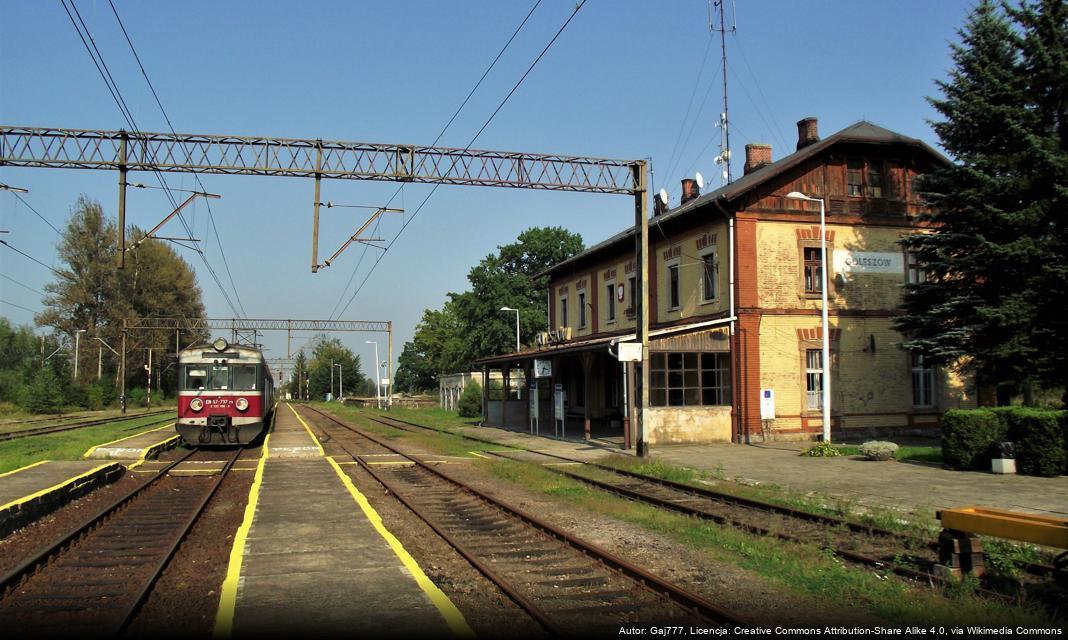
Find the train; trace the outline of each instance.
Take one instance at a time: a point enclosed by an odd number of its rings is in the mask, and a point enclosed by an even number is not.
[[[256,439],[269,424],[268,417],[273,408],[275,399],[272,375],[261,350],[247,346],[232,344],[220,337],[209,343],[197,343],[178,353],[179,377],[178,418],[175,428],[186,445],[199,447],[245,445]]]

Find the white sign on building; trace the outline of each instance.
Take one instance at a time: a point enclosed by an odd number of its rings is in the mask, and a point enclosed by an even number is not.
[[[834,250],[833,255],[833,265],[835,273],[849,274],[858,273],[879,273],[904,275],[904,267],[903,254],[899,252],[866,252],[843,250]]]

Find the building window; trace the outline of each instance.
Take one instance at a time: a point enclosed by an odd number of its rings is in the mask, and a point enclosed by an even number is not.
[[[702,256],[702,286],[703,300],[707,302],[715,299],[716,295],[716,287],[718,276],[718,262],[716,253],[712,252]]]
[[[929,363],[925,362],[924,356],[917,353],[912,353],[912,371],[913,405],[919,407],[929,407],[934,405],[933,397],[934,375],[934,369]]]
[[[561,326],[565,327],[569,326],[568,313],[567,296],[560,298],[561,312],[560,316],[561,320]]]
[[[822,293],[822,269],[821,248],[817,247],[803,247],[803,269],[804,293]]]
[[[657,352],[651,354],[650,385],[650,402],[652,406],[713,406],[730,404],[730,380],[729,353],[671,353]]]
[[[606,299],[607,305],[607,322],[614,322],[616,318],[616,308],[615,283],[607,283],[605,286]]]
[[[629,287],[629,301],[628,314],[633,315],[638,305],[636,283],[636,277],[633,276],[628,279]]]
[[[585,328],[587,324],[586,299],[586,295],[585,292],[581,292],[578,294],[579,312],[579,328]]]
[[[907,276],[907,282],[910,284],[920,284],[926,282],[928,278],[926,270],[916,254],[910,252],[906,252]]]
[[[805,353],[806,357],[806,408],[809,410],[821,410],[823,405],[822,400],[823,378],[822,349],[807,349]]]
[[[850,196],[863,196],[863,179],[862,177],[864,164],[862,160],[855,158],[850,158],[847,162],[847,194]]]
[[[677,309],[680,305],[679,278],[679,268],[678,264],[668,266],[670,301],[670,309]]]
[[[867,171],[866,182],[867,186],[866,195],[873,198],[883,198],[883,171],[881,165],[870,161],[867,165]]]
[[[884,194],[884,174],[882,162],[873,160],[866,161],[859,158],[849,158],[847,162],[847,195],[857,197],[882,198]]]

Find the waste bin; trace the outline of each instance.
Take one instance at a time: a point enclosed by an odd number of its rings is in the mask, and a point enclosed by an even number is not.
[[[991,448],[992,472],[998,474],[1016,474],[1016,466],[1014,444],[1011,442],[995,442]]]

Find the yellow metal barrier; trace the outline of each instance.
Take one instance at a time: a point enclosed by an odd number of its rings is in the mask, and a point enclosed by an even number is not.
[[[937,514],[942,523],[943,528],[968,533],[973,533],[1014,540],[1063,549],[1068,549],[1068,519],[1021,513],[991,508],[970,507],[965,508],[941,510]]]

